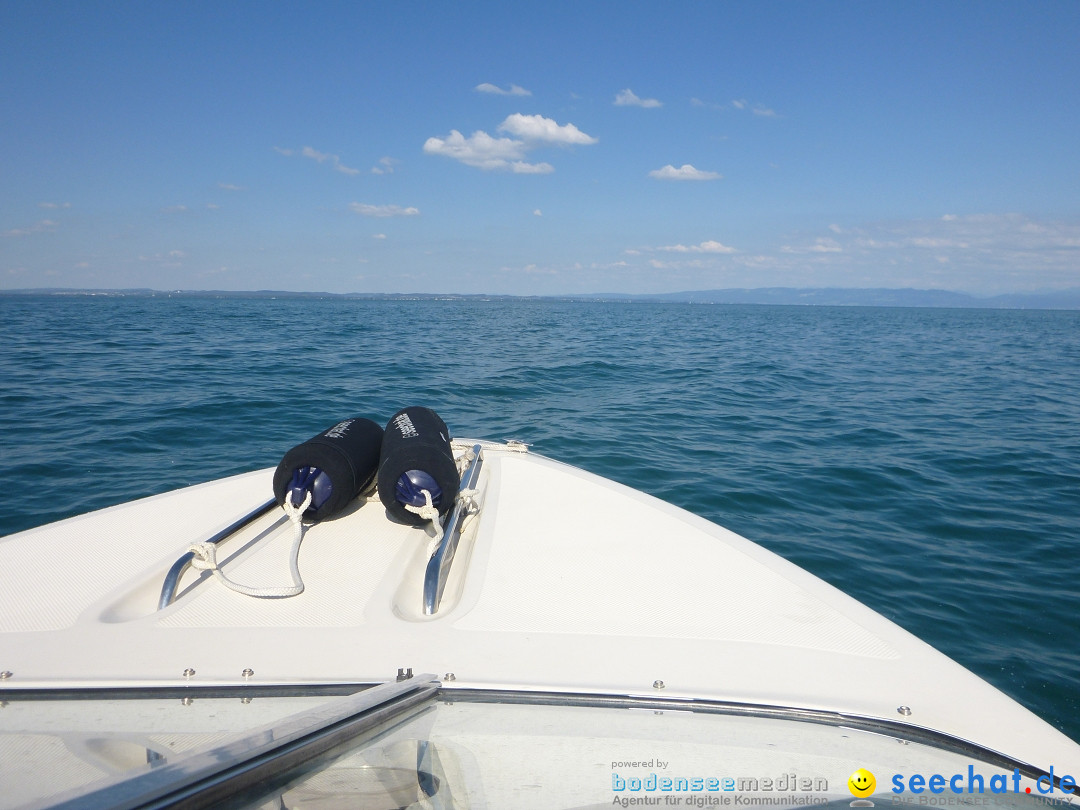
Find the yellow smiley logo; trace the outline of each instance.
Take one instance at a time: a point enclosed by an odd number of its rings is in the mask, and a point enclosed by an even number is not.
[[[861,798],[867,797],[874,793],[876,786],[876,780],[873,774],[864,768],[860,768],[851,775],[848,780],[848,786],[851,793],[855,796]]]

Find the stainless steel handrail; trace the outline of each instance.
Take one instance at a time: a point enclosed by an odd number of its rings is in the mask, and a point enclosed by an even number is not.
[[[423,612],[426,616],[435,614],[439,608],[451,565],[455,556],[460,534],[461,523],[466,515],[466,500],[459,497],[456,502],[444,528],[443,539],[427,564],[423,589]],[[473,460],[462,477],[461,490],[475,489],[482,464],[482,446],[476,443],[472,448]]]
[[[174,602],[180,580],[194,558],[194,554],[189,551],[183,555],[175,562],[166,575],[159,598],[158,609],[162,609]],[[277,505],[277,500],[272,498],[236,521],[204,542],[218,544]]]

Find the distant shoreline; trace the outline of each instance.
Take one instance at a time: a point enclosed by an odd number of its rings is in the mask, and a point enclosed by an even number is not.
[[[341,293],[262,290],[254,291],[51,288],[0,290],[0,296],[115,297],[138,297],[342,299],[367,300],[526,301],[638,303],[745,304],[800,306],[831,306],[1070,310],[1080,309],[1080,288],[1040,293],[1016,293],[982,297],[965,293],[942,290],[869,288],[782,288],[728,289],[640,295],[613,293],[562,295],[459,294],[447,293]]]

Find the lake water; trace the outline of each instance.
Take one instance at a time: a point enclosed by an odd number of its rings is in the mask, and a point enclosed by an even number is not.
[[[537,451],[641,489],[722,524],[805,567],[939,648],[1077,739],[1080,734],[1080,312],[580,303],[548,301],[373,301],[334,299],[0,296],[0,535],[141,496],[276,464],[288,448],[348,416],[366,416],[383,424],[398,408],[415,403],[435,408],[457,436],[526,440]]]

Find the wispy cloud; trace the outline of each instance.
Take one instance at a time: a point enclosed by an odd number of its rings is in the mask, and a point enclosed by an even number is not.
[[[0,236],[8,238],[15,238],[27,236],[33,234],[53,231],[57,225],[57,221],[46,219],[24,228],[18,228],[0,232]]]
[[[394,158],[388,156],[384,156],[378,161],[378,165],[371,168],[371,173],[377,175],[390,174],[394,173],[394,168],[400,161]]]
[[[244,191],[247,189],[245,187],[234,184],[222,182],[217,183],[219,189],[230,191]]]
[[[360,173],[360,170],[346,166],[341,161],[339,155],[320,152],[309,146],[305,146],[301,150],[300,154],[304,157],[312,159],[321,164],[328,162],[335,170],[348,175],[356,175]]]
[[[842,253],[845,249],[836,239],[828,237],[817,237],[811,243],[798,246],[785,245],[780,248],[781,252],[793,254],[808,253]]]
[[[476,92],[505,96],[530,96],[533,94],[528,90],[515,84],[511,84],[509,89],[504,89],[490,83],[481,83],[474,88]]]
[[[722,179],[722,175],[716,172],[700,170],[689,164],[685,164],[678,168],[669,164],[659,169],[649,172],[649,176],[661,180],[690,181],[701,181]]]
[[[706,240],[697,244],[687,245],[680,243],[676,244],[635,248],[629,248],[623,251],[626,256],[646,256],[646,265],[654,270],[684,271],[693,270],[703,271],[731,261],[729,257],[739,253],[737,249],[716,240]],[[656,253],[678,254],[678,256],[669,260],[656,257]]]
[[[1014,254],[1067,255],[1076,261],[1080,256],[1080,223],[1040,222],[1021,214],[978,214],[964,216],[946,215],[938,219],[918,220],[871,224],[857,227],[828,226],[832,236],[817,237],[781,247],[783,253],[835,252],[864,253],[878,251],[911,250],[949,252],[952,261],[963,258],[987,258],[1004,250]],[[1078,266],[1076,283],[1080,284],[1080,266]]]
[[[190,210],[187,205],[179,204],[178,205],[168,206],[161,209],[161,213],[168,214],[181,214],[186,213]]]
[[[40,208],[52,210],[59,209],[66,209],[71,208],[71,203],[69,202],[60,203],[50,202],[43,202],[38,204]]]
[[[562,271],[555,267],[548,265],[540,265],[536,263],[530,263],[523,266],[509,266],[505,265],[500,268],[500,272],[512,274],[523,274],[529,276],[556,276],[560,275]]]
[[[720,111],[728,111],[732,110],[748,112],[758,117],[776,118],[781,117],[775,110],[760,103],[751,103],[745,99],[736,99],[726,103],[719,103],[694,97],[690,101],[691,106]]]
[[[328,160],[339,160],[338,156],[320,152],[309,146],[305,146],[301,150],[300,154],[305,157],[315,160],[317,162],[322,163]]]
[[[153,254],[141,254],[137,256],[138,261],[157,265],[163,268],[179,268],[184,266],[183,259],[187,258],[187,254],[184,250],[175,249],[165,252],[161,252]]]
[[[946,215],[941,218],[871,223],[854,226],[829,225],[827,234],[809,234],[787,241],[771,252],[733,257],[732,261],[766,269],[778,275],[771,284],[943,288],[984,294],[1080,286],[1080,222],[1040,221],[1015,213],[1005,214]]]
[[[614,101],[614,106],[636,106],[646,108],[658,108],[663,106],[662,102],[653,98],[639,98],[631,89],[627,88],[616,94]]]
[[[738,110],[748,110],[753,114],[762,117],[778,117],[778,114],[772,109],[767,107],[760,103],[756,103],[752,105],[745,99],[740,99],[731,101],[731,106]]]
[[[546,162],[534,163],[521,161],[512,163],[510,168],[513,173],[524,174],[549,174],[554,172],[554,168],[551,164]]]
[[[554,171],[554,167],[548,162],[529,162],[525,159],[529,150],[548,145],[587,145],[597,143],[597,139],[584,133],[572,124],[559,125],[556,121],[537,115],[512,114],[498,126],[497,131],[511,134],[517,137],[494,137],[479,129],[467,138],[457,130],[452,130],[446,137],[429,137],[423,147],[425,153],[449,157],[470,166],[487,170],[498,170],[524,174],[546,174]]]
[[[355,202],[350,205],[350,209],[363,216],[381,218],[408,216],[416,216],[420,214],[419,208],[413,207],[404,207],[396,205],[377,205]]]
[[[347,175],[354,176],[360,174],[360,170],[353,168],[342,163],[338,155],[319,151],[309,146],[305,146],[297,152],[296,150],[275,146],[274,150],[284,156],[290,157],[298,154],[303,157],[313,160],[320,164],[328,163],[334,170]]]
[[[728,254],[737,253],[736,249],[713,240],[708,240],[695,245],[688,246],[680,244],[657,247],[653,250],[680,253],[723,254]]]

